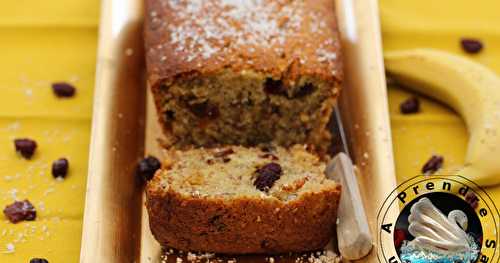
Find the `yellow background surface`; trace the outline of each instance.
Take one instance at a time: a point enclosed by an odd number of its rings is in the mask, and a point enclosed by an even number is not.
[[[500,1],[488,0],[472,2],[465,0],[443,0],[439,1],[427,0],[380,0],[380,9],[384,47],[385,51],[393,50],[419,48],[432,48],[444,50],[464,56],[483,64],[500,74],[500,21],[500,17],[495,10],[500,10]],[[444,156],[443,174],[447,171],[455,171],[463,165],[468,139],[468,134],[463,120],[449,108],[437,102],[418,95],[421,99],[421,112],[417,114],[404,115],[399,112],[399,104],[413,94],[393,85],[389,85],[389,104],[397,177],[400,182],[420,174],[423,165],[434,153]],[[461,37],[479,38],[485,46],[481,53],[473,55],[468,55],[461,49],[460,42]],[[500,204],[500,186],[485,189],[496,204]],[[495,228],[494,224],[483,222],[482,226],[485,233],[492,233]]]
[[[0,208],[16,199],[30,199],[38,210],[37,221],[11,224],[3,216],[0,220],[0,262],[28,262],[31,257],[45,257],[51,262],[78,262],[86,178],[96,52],[99,0],[52,0],[48,1],[18,0],[3,2],[0,11],[0,104]],[[481,38],[485,43],[484,53],[470,57],[500,72],[500,2],[496,0],[471,1],[467,0],[381,0],[381,16],[385,50],[391,50],[418,47],[432,47],[462,54],[458,40],[464,36]],[[418,174],[423,163],[434,153],[445,155],[445,168],[462,165],[467,141],[467,133],[463,121],[449,109],[433,101],[423,99],[421,114],[408,116],[399,114],[399,103],[409,96],[408,92],[391,86],[389,92],[391,119],[397,171],[399,181]],[[39,146],[33,159],[29,161],[19,158],[13,150],[13,138],[26,137],[35,138]],[[75,98],[64,100],[56,99],[53,95],[49,84],[56,81],[66,81],[74,84],[78,90]],[[67,179],[61,182],[53,180],[50,171],[51,162],[60,157],[68,157],[71,168]],[[500,201],[500,187],[490,189],[496,200]],[[6,249],[8,244],[14,245],[15,249],[12,253]]]
[[[15,199],[29,199],[37,209],[37,221],[12,224],[4,216],[0,216],[0,262],[27,263],[31,257],[45,257],[51,262],[78,262],[79,255],[86,181],[96,55],[99,6],[99,0],[53,0],[47,1],[18,0],[14,1],[2,1],[0,12],[0,84],[0,209]],[[26,161],[15,154],[13,143],[13,138],[28,137],[37,140],[38,148],[32,160]],[[74,84],[78,90],[74,98],[61,100],[54,96],[51,89],[51,82],[64,81]],[[67,178],[60,182],[53,179],[50,171],[52,161],[61,157],[67,157],[70,163],[70,170]],[[12,244],[15,250],[11,252],[7,250],[7,244]]]

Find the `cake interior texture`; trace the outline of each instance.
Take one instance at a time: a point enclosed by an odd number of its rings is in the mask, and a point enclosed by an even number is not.
[[[325,165],[319,158],[305,150],[303,146],[296,145],[288,149],[277,147],[269,149],[251,148],[236,146],[208,149],[201,148],[184,151],[171,150],[162,168],[147,185],[147,205],[152,233],[163,246],[185,250],[236,254],[259,253],[277,253],[310,251],[323,248],[331,239],[336,219],[336,211],[340,195],[340,186],[332,180],[327,179],[324,173]]]
[[[324,173],[325,165],[314,155],[309,153],[301,146],[296,146],[290,150],[279,147],[271,151],[264,151],[258,148],[248,148],[236,146],[206,150],[202,149],[190,150],[182,153],[178,152],[170,155],[172,159],[166,161],[167,169],[162,170],[157,176],[160,180],[159,185],[164,189],[171,189],[186,197],[207,198],[218,198],[229,201],[236,198],[260,198],[283,202],[293,201],[305,193],[321,192],[330,189],[335,189],[337,185],[334,181],[327,179]],[[277,180],[259,189],[255,184],[261,174],[260,169],[274,163],[280,171]]]
[[[273,142],[286,147],[298,143],[307,143],[313,145],[318,145],[330,139],[325,127],[329,119],[338,89],[319,79],[304,77],[293,83],[283,81],[249,70],[238,72],[227,70],[223,73],[194,78],[170,85],[160,85],[160,105],[162,121],[173,136],[174,144],[182,147],[188,145],[215,146],[219,144],[255,145]]]

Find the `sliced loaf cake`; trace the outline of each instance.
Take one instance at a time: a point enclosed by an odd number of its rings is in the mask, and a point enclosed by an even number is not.
[[[319,158],[305,150],[304,146],[297,145],[287,149],[279,147],[269,148],[248,148],[237,146],[209,149],[195,149],[184,151],[171,150],[161,169],[147,185],[147,205],[152,233],[162,245],[184,250],[237,254],[254,253],[274,253],[308,251],[323,248],[331,239],[336,219],[336,211],[340,195],[340,185],[326,178],[324,173],[325,165]]]

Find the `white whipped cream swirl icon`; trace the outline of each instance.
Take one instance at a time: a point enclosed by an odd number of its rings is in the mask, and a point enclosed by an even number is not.
[[[469,241],[470,239],[466,233],[468,221],[466,214],[460,210],[454,210],[449,213],[447,217],[437,208],[433,204],[429,199],[424,197],[422,198],[412,206],[408,219],[409,223],[408,231],[415,238],[408,243],[414,247],[418,247],[432,251],[443,253],[450,253],[467,252],[473,250]]]

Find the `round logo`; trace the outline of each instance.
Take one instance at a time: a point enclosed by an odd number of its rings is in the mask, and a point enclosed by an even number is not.
[[[377,254],[380,262],[397,263],[395,262],[414,263],[439,262],[444,263],[467,263],[478,262],[482,263],[499,262],[500,254],[497,250],[500,234],[497,229],[500,222],[500,218],[497,208],[484,189],[463,177],[452,175],[436,175],[434,176],[418,176],[405,181],[396,188],[384,202],[377,216],[377,221],[379,228],[377,235]]]

